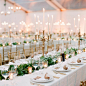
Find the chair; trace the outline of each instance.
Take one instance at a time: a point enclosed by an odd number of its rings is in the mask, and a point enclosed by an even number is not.
[[[20,51],[20,54],[24,54],[24,44],[19,44],[21,45],[16,45],[16,52],[19,51]]]
[[[59,48],[60,50],[61,44],[56,44],[56,49],[58,52]]]
[[[54,46],[54,45],[49,46],[48,44],[47,49],[48,52],[52,51],[52,50]]]
[[[8,52],[11,52],[11,46],[3,46],[3,61],[8,61],[9,60],[8,57]]]
[[[28,48],[30,49],[24,49],[24,53],[25,57],[28,57],[32,55],[33,53],[33,48]]]
[[[9,63],[11,60],[16,60],[20,59],[20,51],[16,52],[8,52]]]
[[[2,65],[2,58],[0,53],[0,65]]]

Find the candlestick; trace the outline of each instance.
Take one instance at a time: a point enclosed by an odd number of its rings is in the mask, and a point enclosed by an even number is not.
[[[35,35],[36,33],[36,15],[34,13],[35,25]]]
[[[45,42],[44,44],[45,40],[44,35],[44,29],[43,32],[43,39],[42,37],[43,45],[42,46],[43,56],[44,58],[44,54]]]
[[[85,17],[84,19],[84,37],[85,35]]]
[[[80,29],[80,15],[78,15],[78,26]]]
[[[43,29],[44,31],[44,27],[45,17],[45,9],[43,7]]]
[[[53,33],[52,28],[53,30],[53,14],[52,17],[52,23],[51,34]]]
[[[37,16],[38,18],[38,36],[39,34],[39,29],[40,25],[39,16]]]
[[[74,28],[75,26],[75,17],[74,19]]]
[[[48,15],[48,36],[49,34],[49,13]]]

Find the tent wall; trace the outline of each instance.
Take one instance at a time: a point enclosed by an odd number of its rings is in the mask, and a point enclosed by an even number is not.
[[[47,23],[48,21],[48,13],[50,17],[49,22],[49,23],[52,23],[52,18],[51,15],[55,16],[54,17],[54,21],[53,22],[56,22],[60,20],[60,11],[59,10],[57,11],[46,11],[45,14],[45,23]],[[43,21],[43,13],[41,12],[35,12],[31,13],[28,13],[26,20],[27,25],[28,24],[31,23],[35,23],[34,15],[35,13],[38,17],[39,15],[39,19],[42,23]],[[56,26],[54,26],[53,32],[55,32],[59,30],[60,29]],[[46,33],[48,30],[48,25],[45,24]],[[43,25],[40,25],[40,31],[42,31],[43,27]],[[33,27],[30,29],[34,30],[35,28]],[[38,29],[39,28],[38,24],[36,27]],[[51,28],[51,24],[50,25],[50,30]],[[35,20],[38,21],[38,19]]]
[[[13,6],[13,5],[7,2],[5,3],[7,3],[6,7],[6,11],[10,11],[12,13],[9,15],[4,16],[6,15],[1,15],[0,13],[0,29],[2,26],[2,28],[6,28],[7,31],[8,29],[8,24],[7,26],[3,26],[2,23],[3,22],[5,21],[9,23],[10,24],[14,22],[17,24],[14,26],[12,26],[12,30],[16,25],[18,25],[17,29],[18,31],[21,27],[22,28],[19,23],[21,21],[26,21],[26,13],[24,11],[20,10],[18,10],[18,11],[14,13],[13,11],[8,9],[8,7]],[[4,2],[4,0],[0,0],[0,12],[1,14],[1,11],[5,11]],[[3,31],[2,29],[1,31]]]

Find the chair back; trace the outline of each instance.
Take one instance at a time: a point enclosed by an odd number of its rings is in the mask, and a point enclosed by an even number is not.
[[[20,51],[16,52],[8,52],[9,63],[11,60],[18,60],[20,57]]]
[[[2,65],[2,58],[0,53],[0,65]]]

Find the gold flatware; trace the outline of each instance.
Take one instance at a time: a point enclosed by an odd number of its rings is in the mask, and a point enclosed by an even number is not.
[[[37,84],[39,83],[30,82],[32,85],[43,86],[45,85]]]
[[[59,69],[61,67],[57,67],[54,69]]]
[[[86,63],[85,61],[84,63]]]
[[[58,74],[56,71],[52,71],[56,74]]]
[[[53,76],[53,78],[55,78],[59,79],[60,77]]]
[[[57,72],[62,75],[67,75],[65,73]]]
[[[70,69],[74,69],[76,68],[72,68]]]

